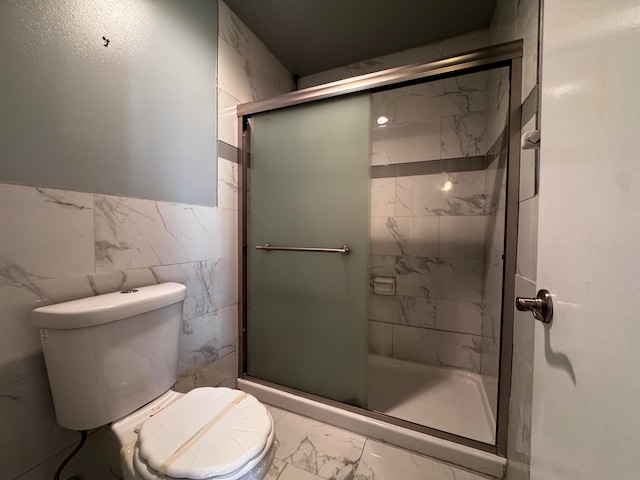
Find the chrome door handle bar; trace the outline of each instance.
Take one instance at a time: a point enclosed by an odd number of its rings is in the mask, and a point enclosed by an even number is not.
[[[255,250],[267,250],[290,251],[315,252],[338,253],[349,255],[350,249],[347,245],[340,248],[327,248],[305,247],[285,247],[273,246],[268,243],[262,245],[256,245]]]

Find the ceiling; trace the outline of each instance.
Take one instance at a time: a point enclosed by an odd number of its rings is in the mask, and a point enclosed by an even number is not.
[[[231,9],[241,18],[291,72],[303,76],[327,70],[377,56],[488,27],[496,0],[251,0],[225,0]]]

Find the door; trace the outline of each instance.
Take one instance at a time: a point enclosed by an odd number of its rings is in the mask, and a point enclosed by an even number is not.
[[[538,286],[549,289],[554,296],[554,320],[550,327],[537,323],[535,336],[531,476],[533,480],[596,479],[636,479],[640,473],[640,215],[637,209],[640,204],[640,96],[637,83],[640,76],[640,8],[637,1],[566,0],[561,2],[545,2],[542,77],[539,228],[538,249]]]
[[[366,93],[336,98],[253,115],[250,122],[251,156],[249,174],[248,229],[249,236],[248,267],[247,373],[251,376],[305,392],[359,406],[365,406],[365,373],[367,354],[367,330],[370,163],[370,96]],[[338,249],[334,252],[307,250],[269,250],[273,248]],[[346,245],[349,253],[338,251]]]

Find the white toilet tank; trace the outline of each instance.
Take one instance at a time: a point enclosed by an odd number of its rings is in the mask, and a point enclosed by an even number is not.
[[[32,324],[40,329],[40,336],[58,423],[67,429],[84,430],[105,425],[132,412],[167,391],[175,383],[183,302],[186,296],[186,286],[175,283],[165,283],[156,285],[82,299],[39,308],[33,311],[31,316]]]

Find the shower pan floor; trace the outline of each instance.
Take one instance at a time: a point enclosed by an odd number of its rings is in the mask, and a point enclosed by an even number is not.
[[[480,375],[452,368],[431,366],[377,355],[369,355],[368,408],[372,410],[415,423],[487,443],[493,444],[495,437],[495,423]]]

